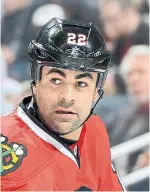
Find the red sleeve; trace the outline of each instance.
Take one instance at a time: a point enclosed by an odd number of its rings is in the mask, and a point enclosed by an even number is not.
[[[125,189],[121,183],[119,178],[115,170],[113,170],[115,169],[111,167],[111,162],[108,168],[108,170],[103,181],[103,182],[100,187],[100,188],[102,188],[97,190],[101,190],[101,189],[105,191],[125,191]]]
[[[104,124],[100,118],[101,125],[102,125],[101,129],[103,137],[103,141],[105,146],[104,150],[105,156],[105,162],[104,162],[106,166],[105,173],[103,174],[103,178],[101,178],[99,182],[98,191],[125,191],[125,189],[122,185],[118,176],[111,162],[111,154],[110,149],[109,138],[107,132],[107,131]]]

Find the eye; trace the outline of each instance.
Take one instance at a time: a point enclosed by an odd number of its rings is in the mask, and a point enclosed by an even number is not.
[[[83,82],[78,82],[77,81],[76,86],[80,87],[84,87],[88,86],[87,83]]]
[[[52,81],[51,82],[56,85],[58,85],[62,84],[62,81],[59,79],[54,78],[50,80]]]

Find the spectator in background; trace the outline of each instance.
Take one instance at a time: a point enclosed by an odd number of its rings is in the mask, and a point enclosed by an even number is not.
[[[33,25],[32,20],[32,16],[34,11],[40,6],[44,4],[48,0],[15,0],[11,1],[7,0],[3,0],[3,14],[1,32],[1,44],[3,56],[8,66],[8,75],[12,78],[19,81],[22,81],[30,79],[29,74],[29,70],[28,59],[27,50],[29,42],[33,39],[37,32],[37,31]]]
[[[27,48],[29,43],[34,37],[37,33],[40,27],[45,23],[52,17],[56,16],[62,18],[69,18],[69,12],[66,17],[66,6],[63,1],[57,0],[15,0],[11,1],[7,0],[3,0],[4,14],[2,21],[2,49],[3,55],[5,60],[8,65],[8,76],[19,81],[22,81],[30,79],[29,74],[28,58],[27,53]],[[38,26],[35,22],[35,15],[37,19],[37,15],[34,14],[41,10],[38,8],[43,8],[42,13],[38,19]],[[51,9],[47,10],[46,5],[50,6],[52,4]]]
[[[76,20],[81,20],[86,21],[88,22],[92,20],[92,22],[96,25],[98,26],[102,23],[99,23],[99,21],[97,17],[97,0],[92,1],[90,0],[61,0],[65,6],[67,12],[67,16],[69,14],[71,19]]]
[[[107,123],[108,131],[110,132],[111,142],[113,146],[121,143],[128,140],[145,133],[149,131],[148,126],[148,119],[149,97],[149,47],[145,45],[141,45],[137,46],[134,46],[130,48],[122,62],[120,68],[121,73],[125,81],[127,89],[128,96],[130,100],[130,102],[127,106],[117,113],[112,115],[112,116],[107,119]]]
[[[141,15],[140,11],[141,1],[129,0],[98,0],[99,4],[99,13],[103,23],[105,34],[108,39],[108,44],[110,48],[113,53],[113,61],[115,65],[120,65],[120,63],[127,51],[132,45],[139,45],[144,44],[148,45],[149,43],[149,27],[147,23],[143,21]]]
[[[141,135],[149,131],[149,46],[143,45],[137,45],[139,46],[134,46],[129,49],[122,62],[120,68],[121,73],[125,81],[130,102],[128,105],[114,114],[105,121],[109,134],[110,138],[111,146],[114,146],[131,139]],[[124,175],[131,172],[135,169],[148,165],[149,160],[147,160],[147,149],[143,149],[140,151],[138,151],[131,155],[127,157],[120,160],[118,159],[116,164],[116,168],[120,174],[120,175]],[[123,159],[125,160],[123,167]]]
[[[28,37],[25,33],[27,34],[28,27],[30,15],[32,4],[32,0],[14,0],[12,1],[6,0],[3,1],[4,14],[2,20],[2,28],[1,26],[2,32],[1,36],[2,50],[3,56],[8,66],[8,75],[12,78],[16,79],[17,80],[23,80],[30,77],[26,74],[30,72],[28,72],[28,68],[27,55],[26,51],[24,51],[24,47],[26,47],[26,43],[29,41],[31,33],[28,33]],[[21,72],[24,71],[24,73]]]
[[[90,2],[92,1],[86,0],[82,0],[84,1],[78,0],[75,1],[71,0],[45,0],[45,2],[40,6],[35,11],[33,15],[33,19],[32,20],[35,26],[42,26],[45,22],[52,17],[66,18],[76,20],[80,20],[87,21],[87,22],[92,19],[93,23],[97,25],[101,25],[101,24],[97,18],[97,12],[96,5],[97,5],[96,1]],[[38,17],[38,21],[36,20]],[[45,14],[42,13],[44,12]],[[44,17],[44,21],[43,19]],[[46,20],[45,19],[46,17]]]
[[[61,5],[53,3],[47,2],[49,3],[44,4],[40,6],[33,12],[32,19],[32,23],[35,28],[39,31],[42,26],[52,18],[54,17],[58,17],[62,19],[66,19],[67,17],[65,10]]]
[[[9,78],[5,78],[2,82],[1,97],[1,114],[4,114],[10,112],[16,108],[24,97],[30,96],[32,95],[30,85],[30,81],[24,81],[21,83],[13,79]]]
[[[1,115],[9,112],[13,110],[17,107],[19,101],[18,100],[20,93],[21,95],[21,90],[22,88],[21,83],[20,83],[17,81],[10,78],[6,78],[4,79],[3,79],[1,87],[1,107],[0,109]]]
[[[31,83],[28,79],[28,81],[25,81],[21,83],[21,92],[19,96],[18,102],[18,106],[19,104],[22,100],[24,98],[28,96],[31,96],[32,94],[30,82]]]
[[[118,111],[118,110],[122,108],[128,103],[128,99],[126,95],[126,88],[125,83],[123,79],[119,73],[118,69],[116,67],[112,67],[109,71],[107,77],[104,88],[105,97],[99,102],[98,103],[95,109],[95,113],[100,116],[103,120],[104,122],[107,121],[107,117],[113,112],[114,113]]]

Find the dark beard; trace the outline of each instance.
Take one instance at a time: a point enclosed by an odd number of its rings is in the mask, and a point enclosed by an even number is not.
[[[44,118],[44,117],[40,111],[40,106],[38,106],[36,99],[36,97],[34,97],[34,102],[33,106],[34,110],[36,113],[36,117],[40,122],[46,126],[48,130],[52,132],[58,136],[61,135],[65,135],[70,133],[80,128],[82,126],[80,126],[84,120],[82,122],[79,118],[79,117],[78,115],[78,120],[76,120],[73,124],[73,125],[69,131],[63,133],[56,130],[60,129],[59,128],[59,127],[51,118],[52,115],[53,114],[49,114],[49,118]],[[58,103],[55,107],[54,106],[52,111],[53,111],[57,108],[59,107],[68,108],[72,106],[73,104],[74,106],[74,102],[71,101],[67,103],[66,101],[62,99]],[[49,120],[51,119],[51,122]]]

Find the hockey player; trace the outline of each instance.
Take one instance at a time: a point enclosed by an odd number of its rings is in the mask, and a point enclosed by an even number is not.
[[[29,44],[29,55],[32,84],[32,96],[23,99],[18,108],[18,109],[9,114],[2,117],[2,126],[1,147],[2,152],[1,161],[1,182],[3,191],[87,191],[123,191],[121,184],[115,171],[111,164],[110,148],[108,136],[104,125],[101,119],[93,114],[93,107],[103,95],[103,87],[106,77],[111,56],[106,48],[104,40],[100,33],[93,24],[79,21],[61,20],[57,18],[53,18],[46,24],[41,29],[36,39]]]

